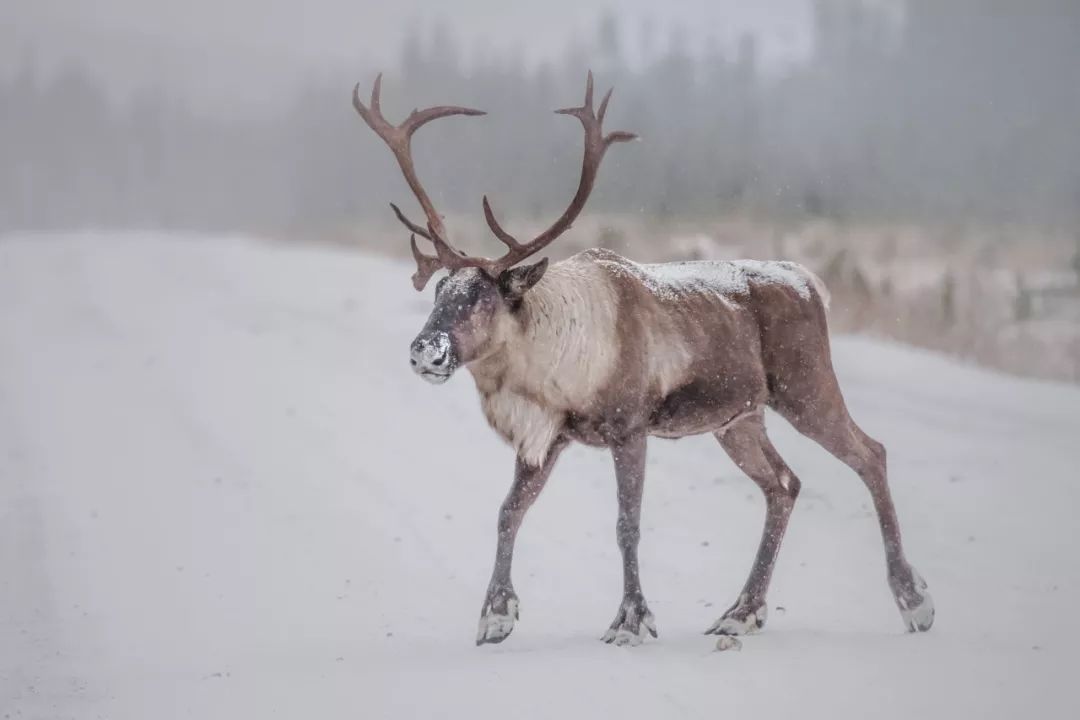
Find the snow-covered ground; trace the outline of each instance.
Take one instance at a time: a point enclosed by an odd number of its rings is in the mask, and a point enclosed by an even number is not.
[[[431,299],[411,291],[408,266],[331,250],[298,250],[232,238],[85,236],[0,238],[0,718],[600,718],[845,718],[1076,717],[1075,675],[1080,659],[1080,388],[1008,378],[916,351],[848,337],[835,341],[836,364],[855,418],[889,448],[892,486],[911,560],[931,585],[938,621],[927,635],[906,635],[887,588],[881,543],[866,491],[852,472],[771,416],[772,438],[805,483],[777,568],[765,633],[747,638],[742,652],[717,653],[702,631],[736,598],[762,529],[763,500],[711,438],[651,442],[641,553],[644,585],[661,637],[631,650],[598,642],[621,598],[620,565],[614,539],[615,489],[609,457],[577,447],[565,456],[521,533],[514,569],[523,612],[513,635],[500,646],[473,647],[476,622],[493,559],[496,510],[510,480],[513,456],[486,427],[466,372],[439,389],[417,380],[407,364],[407,343],[421,325]]]

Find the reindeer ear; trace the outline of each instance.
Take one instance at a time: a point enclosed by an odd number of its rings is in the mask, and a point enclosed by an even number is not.
[[[498,278],[499,287],[504,296],[512,300],[520,300],[528,290],[538,283],[545,273],[548,266],[548,259],[545,258],[534,264],[517,267],[506,270]]]

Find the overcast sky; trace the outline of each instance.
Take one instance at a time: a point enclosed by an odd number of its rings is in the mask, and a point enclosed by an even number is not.
[[[711,38],[727,44],[745,30],[759,34],[765,63],[777,64],[807,52],[809,27],[809,0],[625,0],[616,3],[593,0],[444,0],[122,0],[4,0],[0,5],[0,61],[10,69],[32,47],[39,64],[49,68],[66,59],[95,66],[122,85],[140,84],[157,75],[211,91],[228,89],[253,72],[294,74],[362,64],[394,62],[402,36],[410,24],[447,21],[467,51],[482,45],[496,51],[521,48],[530,59],[557,56],[574,37],[591,37],[597,18],[607,9],[616,7],[632,50],[643,23],[653,24],[662,43],[676,24],[687,30],[692,44],[699,47]]]

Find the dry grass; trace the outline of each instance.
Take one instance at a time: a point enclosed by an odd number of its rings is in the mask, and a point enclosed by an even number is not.
[[[823,276],[833,295],[831,323],[837,331],[870,334],[941,351],[987,366],[1022,375],[1080,382],[1080,241],[1075,233],[1001,226],[840,225],[822,222],[780,225],[741,217],[708,222],[658,221],[638,217],[592,215],[551,248],[556,259],[592,246],[605,246],[642,262],[678,259],[789,259],[804,263]],[[359,247],[372,252],[407,257],[407,243],[401,228],[391,219],[310,233],[307,238]],[[448,218],[458,243],[475,253],[498,253],[501,249],[479,217]],[[541,229],[540,223],[508,223],[523,236]]]

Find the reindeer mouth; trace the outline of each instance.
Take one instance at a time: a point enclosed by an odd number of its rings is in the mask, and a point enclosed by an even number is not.
[[[450,378],[452,373],[448,372],[438,372],[427,370],[417,372],[427,382],[437,385],[445,383]]]

